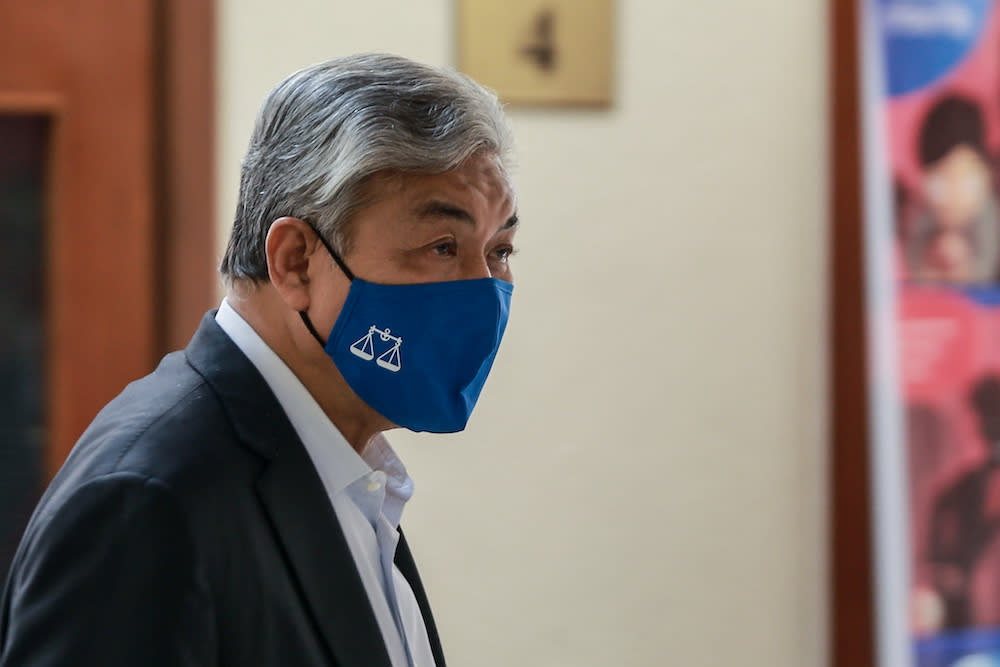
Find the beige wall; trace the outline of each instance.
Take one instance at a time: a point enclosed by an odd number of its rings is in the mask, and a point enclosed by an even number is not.
[[[518,141],[521,231],[513,318],[497,366],[469,429],[459,436],[397,435],[394,439],[419,488],[404,522],[429,589],[451,664],[462,666],[539,665],[663,665],[820,666],[825,656],[825,214],[825,4],[795,0],[675,2],[620,0],[617,103],[611,111],[510,110]],[[312,62],[361,50],[389,50],[432,63],[450,64],[454,44],[452,6],[448,0],[220,1],[219,226],[223,238],[234,206],[239,163],[257,106],[268,89],[288,72]]]

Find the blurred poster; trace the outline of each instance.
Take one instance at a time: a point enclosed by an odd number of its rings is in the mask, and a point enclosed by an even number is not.
[[[1000,0],[862,0],[864,20],[862,44],[868,303],[870,340],[877,581],[880,662],[883,667],[1000,667]]]

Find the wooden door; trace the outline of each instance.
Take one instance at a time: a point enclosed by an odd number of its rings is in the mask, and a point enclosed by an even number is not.
[[[192,45],[181,68],[175,59],[184,46],[170,41],[178,34],[204,36],[211,3],[187,0],[0,0],[0,233],[0,402],[21,406],[7,428],[0,426],[0,509],[0,549],[0,581],[36,496],[95,414],[130,381],[150,372],[165,346],[176,347],[175,327],[192,327],[190,312],[195,305],[200,313],[212,293],[210,212],[206,209],[183,249],[175,242],[191,219],[174,225],[177,215],[191,216],[191,201],[208,208],[209,177],[193,187],[178,165],[187,159],[187,172],[200,176],[210,171],[209,149],[211,106],[185,109],[186,117],[178,116],[181,102],[209,102],[211,40]],[[200,96],[180,101],[175,93],[196,80]],[[202,162],[190,149],[192,137],[200,142]],[[177,23],[176,18],[193,17],[192,6],[199,20]]]

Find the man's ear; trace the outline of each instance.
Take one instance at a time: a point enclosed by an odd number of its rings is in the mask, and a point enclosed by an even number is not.
[[[271,283],[289,307],[297,311],[306,311],[309,306],[309,270],[310,260],[314,258],[319,241],[311,227],[302,220],[291,217],[282,217],[272,222],[267,235],[265,245],[266,262]]]

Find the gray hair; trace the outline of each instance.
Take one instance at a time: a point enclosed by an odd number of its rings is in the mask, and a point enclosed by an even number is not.
[[[497,96],[459,72],[423,65],[395,55],[367,54],[326,61],[295,72],[273,89],[261,106],[242,168],[239,198],[233,229],[219,270],[228,281],[246,279],[256,282],[268,279],[264,242],[272,221],[287,215],[309,221],[341,254],[349,252],[348,224],[355,213],[372,203],[367,185],[375,174],[390,172],[435,174],[450,171],[478,152],[492,152],[505,162],[511,151],[510,132]]]

